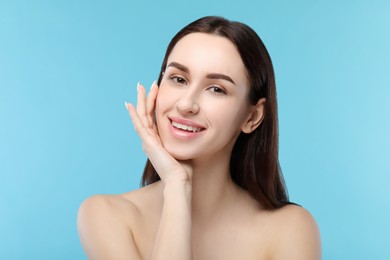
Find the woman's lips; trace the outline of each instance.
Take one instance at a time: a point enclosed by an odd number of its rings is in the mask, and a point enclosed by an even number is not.
[[[169,117],[169,121],[170,119],[171,123],[174,123],[179,124],[188,127],[197,128],[201,130],[205,128],[202,125],[187,119],[182,118],[178,117]]]
[[[178,129],[180,129],[186,131],[198,132],[202,129],[200,128],[191,126],[178,123],[179,122],[171,121],[172,126]]]
[[[188,140],[197,137],[202,133],[205,128],[199,124],[196,123],[189,120],[184,119],[180,118],[169,118],[169,127],[170,131],[174,137],[176,137],[180,139]]]

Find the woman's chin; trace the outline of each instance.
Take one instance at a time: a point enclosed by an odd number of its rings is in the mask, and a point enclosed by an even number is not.
[[[181,161],[185,161],[190,160],[194,158],[193,154],[191,154],[187,152],[180,151],[174,150],[172,150],[168,148],[166,148],[169,154],[175,159]]]
[[[171,153],[170,153],[172,157],[179,161],[185,161],[193,159],[193,157],[188,155],[183,154]]]

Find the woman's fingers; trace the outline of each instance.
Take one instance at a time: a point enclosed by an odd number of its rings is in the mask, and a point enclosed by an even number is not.
[[[191,177],[191,168],[186,165],[182,165],[168,153],[162,145],[156,127],[154,120],[154,114],[156,101],[158,93],[158,87],[155,81],[152,85],[147,97],[145,88],[141,85],[138,85],[137,104],[135,108],[133,104],[125,103],[127,109],[129,113],[135,129],[142,141],[143,149],[152,163],[159,175],[161,179],[168,181],[173,181],[178,178],[186,180]]]
[[[137,89],[137,113],[139,117],[146,128],[149,124],[149,122],[147,118],[146,109],[146,91],[144,87],[144,86],[139,83],[138,82]]]
[[[155,102],[157,95],[158,90],[157,86],[154,82],[147,98],[146,95],[146,91],[143,85],[138,83],[137,88],[137,104],[136,109],[133,104],[125,103],[126,107],[129,112],[132,121],[135,129],[138,134],[142,140],[144,149],[148,151],[152,147],[160,143],[160,139],[159,139],[154,121],[154,112]]]
[[[156,83],[156,81],[154,81],[152,85],[149,93],[147,98],[146,105],[146,114],[148,119],[149,125],[154,126],[154,114],[155,104],[158,92],[158,87]]]
[[[138,113],[135,108],[133,104],[125,102],[125,105],[127,109],[128,110],[132,121],[135,129],[138,134],[141,137],[142,141],[147,135],[147,130],[144,125],[142,121],[138,115]]]
[[[133,123],[134,127],[136,131],[140,137],[143,143],[143,148],[146,153],[159,174],[163,174],[165,172],[171,172],[176,171],[180,166],[177,161],[172,158],[161,145],[158,145],[159,141],[155,138],[157,138],[154,134],[150,132],[150,129],[146,128],[143,123],[141,119],[138,115],[138,112],[133,105],[129,103],[125,103],[125,105],[128,110]]]

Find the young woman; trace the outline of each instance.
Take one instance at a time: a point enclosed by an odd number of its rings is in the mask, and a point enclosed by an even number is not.
[[[321,258],[319,233],[315,221],[306,210],[288,201],[278,160],[278,130],[276,93],[273,67],[267,51],[261,40],[251,28],[239,22],[232,22],[220,17],[204,17],[183,28],[172,40],[168,47],[157,83],[153,83],[148,94],[142,85],[138,86],[137,107],[126,103],[134,126],[142,141],[144,151],[149,158],[143,176],[143,188],[120,195],[100,195],[89,198],[81,206],[78,218],[79,233],[84,248],[90,259],[155,259],[184,260],[193,259],[208,260],[267,259],[312,260]]]

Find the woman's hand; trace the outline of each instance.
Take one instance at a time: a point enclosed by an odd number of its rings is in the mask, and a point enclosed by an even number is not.
[[[154,82],[147,97],[145,87],[139,84],[137,85],[137,109],[131,103],[125,103],[126,107],[128,110],[136,131],[142,140],[142,147],[161,179],[165,184],[169,182],[179,181],[190,182],[192,173],[191,168],[188,163],[183,162],[179,162],[168,153],[162,145],[154,119],[154,113],[156,100],[158,93],[158,85]]]
[[[154,245],[151,259],[155,260],[160,259],[184,259],[188,260],[192,259],[191,212],[191,199],[192,195],[191,188],[191,178],[192,171],[188,164],[182,161],[178,161],[169,154],[163,146],[154,119],[154,113],[157,95],[158,95],[158,86],[154,82],[147,97],[145,88],[141,85],[137,86],[138,95],[137,98],[137,109],[131,104],[125,104],[128,110],[135,128],[142,141],[143,150],[147,155],[161,179],[165,187],[163,192],[164,200],[159,226]]]

